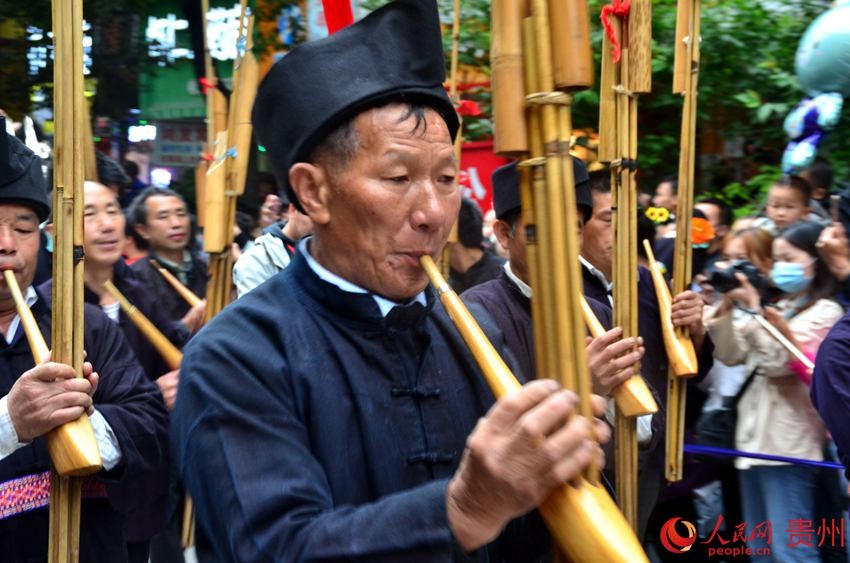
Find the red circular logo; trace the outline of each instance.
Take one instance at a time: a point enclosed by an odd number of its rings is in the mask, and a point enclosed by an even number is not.
[[[677,516],[667,521],[662,527],[660,533],[660,539],[662,544],[668,551],[678,554],[689,551],[697,538],[695,525],[690,522],[683,520]],[[680,521],[683,523],[687,531],[687,535],[683,537],[676,530],[676,523]]]

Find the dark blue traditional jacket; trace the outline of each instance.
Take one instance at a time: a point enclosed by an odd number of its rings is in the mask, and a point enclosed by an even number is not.
[[[178,466],[196,505],[198,554],[201,561],[364,561],[534,561],[549,545],[537,514],[515,521],[497,542],[470,555],[461,553],[448,526],[445,503],[446,486],[459,464],[467,436],[494,400],[465,346],[429,289],[426,307],[416,304],[394,309],[384,319],[371,295],[346,292],[320,279],[298,253],[287,269],[225,309],[188,344],[182,366],[177,405],[172,417],[172,435]]]
[[[97,562],[110,563],[126,561],[126,552],[122,513],[133,510],[134,499],[126,495],[139,479],[165,461],[168,452],[167,416],[159,390],[146,377],[118,328],[99,308],[85,305],[85,347],[88,359],[101,377],[94,398],[95,408],[103,415],[115,433],[122,452],[122,462],[111,471],[99,473],[85,484],[81,515],[80,561],[84,563]],[[48,507],[44,506],[0,518],[0,560],[12,563],[46,561],[48,542]],[[17,486],[24,477],[43,474],[51,465],[44,438],[39,438],[0,461],[0,488]],[[0,395],[6,395],[20,375],[33,367],[34,363],[27,341],[20,330],[10,346],[0,337]],[[49,345],[51,335],[51,316],[49,296],[41,293],[32,311]],[[103,490],[105,484],[106,495],[96,493]],[[93,496],[88,496],[86,491],[93,491]]]
[[[497,278],[474,287],[464,292],[461,296],[466,305],[475,304],[485,310],[503,334],[506,346],[511,351],[517,362],[524,377],[530,379],[537,377],[531,314],[530,301],[510,279],[503,269]],[[608,305],[591,298],[587,301],[606,330],[611,328],[611,310]],[[553,373],[545,377],[556,377]]]
[[[179,321],[189,311],[190,306],[150,263],[150,259],[158,260],[159,264],[168,270],[180,280],[179,273],[166,263],[157,257],[152,250],[149,256],[138,260],[132,264],[130,268],[167,319],[171,321]],[[191,268],[188,272],[186,286],[197,296],[201,298],[205,297],[207,279],[207,266],[197,255],[191,254]]]
[[[810,393],[812,401],[831,434],[838,449],[840,458],[845,467],[845,473],[850,476],[850,313],[848,313],[832,328],[818,350]]]

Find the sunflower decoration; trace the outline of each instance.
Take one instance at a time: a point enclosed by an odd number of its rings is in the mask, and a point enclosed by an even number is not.
[[[645,212],[645,216],[649,219],[656,225],[664,225],[675,219],[675,216],[667,209],[663,207],[648,207]]]

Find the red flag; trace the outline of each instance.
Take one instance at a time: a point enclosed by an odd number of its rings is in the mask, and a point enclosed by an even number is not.
[[[353,15],[350,0],[322,0],[328,33],[332,34],[341,29],[353,23]]]

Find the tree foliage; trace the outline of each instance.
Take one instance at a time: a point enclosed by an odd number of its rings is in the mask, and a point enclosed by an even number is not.
[[[794,58],[799,40],[810,23],[831,6],[831,0],[703,0],[698,129],[702,152],[725,148],[726,158],[708,156],[701,159],[697,173],[703,189],[723,193],[723,187],[730,185],[727,197],[735,203],[759,193],[761,184],[748,191],[746,179],[773,177],[787,140],[781,126],[785,116],[804,97],[794,75]],[[653,93],[639,97],[639,147],[642,185],[649,190],[660,177],[677,171],[681,121],[682,99],[672,93],[676,0],[653,0]],[[461,0],[460,56],[463,63],[476,65],[489,75],[489,0]],[[850,124],[846,116],[821,149],[844,177],[850,172]],[[573,109],[575,127],[595,129],[598,125],[598,79],[596,89],[580,93],[575,98]],[[599,15],[607,0],[588,0],[592,17],[592,37],[596,68],[600,68],[602,32]],[[438,0],[444,23],[451,24],[453,0]],[[465,120],[465,130],[490,132],[490,126],[469,126]],[[387,0],[370,0],[364,4],[371,8],[385,4]],[[450,37],[446,33],[444,40],[447,56],[450,51]]]

